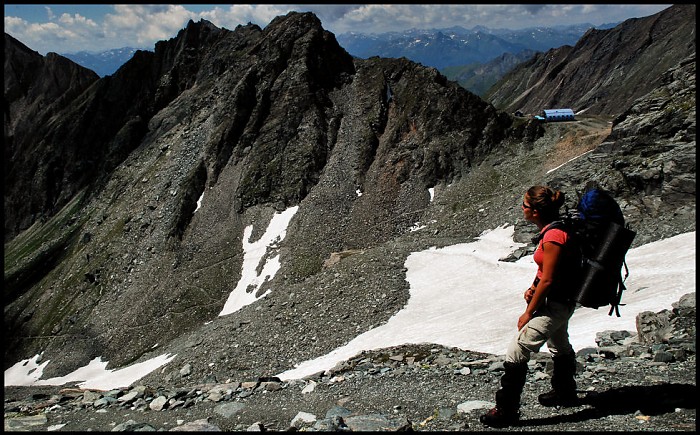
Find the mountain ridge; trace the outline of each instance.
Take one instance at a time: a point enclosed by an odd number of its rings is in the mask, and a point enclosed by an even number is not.
[[[442,70],[447,67],[461,66],[474,63],[486,63],[506,53],[517,54],[524,50],[541,51],[566,45],[574,45],[585,32],[594,26],[586,24],[568,26],[536,27],[516,30],[506,29],[492,29],[482,26],[466,29],[458,26],[441,29],[412,29],[401,32],[392,32],[367,34],[348,32],[337,35],[339,43],[354,56],[365,58],[373,56],[388,57],[405,57],[417,62]]]
[[[542,181],[567,191],[571,196],[592,178],[614,192],[638,232],[637,245],[695,230],[695,61],[691,55],[669,68],[657,64],[655,87],[611,118],[581,117],[577,123],[546,124],[511,117],[431,69],[404,59],[353,59],[312,14],[291,14],[275,19],[265,30],[251,24],[229,31],[204,22],[192,22],[173,39],[156,44],[155,52],[139,52],[113,76],[99,79],[54,114],[49,126],[13,131],[15,143],[38,144],[36,149],[65,151],[64,172],[71,174],[75,164],[92,165],[78,145],[88,147],[100,164],[92,178],[61,177],[49,208],[19,209],[5,218],[5,326],[9,334],[5,366],[42,352],[52,361],[45,376],[64,375],[100,355],[118,367],[167,351],[179,354],[177,364],[144,378],[144,382],[167,385],[178,379],[183,363],[197,368],[191,379],[254,378],[290,368],[296,363],[325,354],[385,321],[404,306],[409,296],[403,261],[413,251],[472,240],[485,230],[513,221],[517,241],[528,241],[532,233],[516,214],[523,189]],[[228,316],[217,316],[231,288],[242,274],[244,229],[251,225],[255,241],[277,212],[299,206],[283,240],[266,250],[266,258],[280,257],[281,271],[251,291],[275,290],[263,299]],[[46,190],[29,173],[6,181],[5,208]],[[329,269],[323,262],[337,252],[354,252]],[[27,157],[41,168],[42,154],[26,147]],[[432,222],[425,231],[410,231],[416,222]],[[552,172],[559,164],[588,151],[592,152]],[[10,155],[5,164],[18,164]],[[623,25],[634,32],[634,22]]]
[[[536,114],[547,108],[570,107],[574,110],[613,116],[621,113],[636,99],[652,90],[659,83],[660,73],[695,52],[695,23],[691,18],[695,16],[696,5],[683,4],[673,6],[649,17],[626,20],[615,28],[605,31],[590,29],[575,45],[553,49],[537,55],[508,73],[485,94],[484,98],[500,109],[512,112],[519,110],[524,113]],[[608,68],[599,68],[602,63]]]
[[[25,132],[24,142],[44,147],[67,134],[65,166],[67,172],[42,219],[33,225],[74,236],[38,241],[46,233],[26,231],[6,245],[6,293],[11,295],[6,323],[16,338],[55,335],[54,346],[63,347],[67,340],[85,344],[85,353],[76,351],[68,365],[84,364],[96,353],[121,353],[113,363],[127,363],[157,342],[198,324],[197,318],[216,315],[220,299],[229,291],[224,278],[240,274],[240,243],[244,226],[303,201],[310,203],[299,212],[286,241],[294,250],[286,275],[296,282],[316,273],[329,252],[379,244],[413,224],[412,219],[429,201],[426,189],[442,179],[453,179],[468,171],[470,163],[482,160],[497,141],[506,136],[511,121],[474,96],[433,71],[404,60],[353,61],[312,14],[292,14],[275,19],[264,31],[253,25],[226,32],[207,22],[191,23],[174,39],[156,44],[155,53],[139,52],[113,76],[100,79],[87,89],[52,127]],[[5,202],[19,205],[13,213],[21,214],[22,195],[44,195],[26,188],[38,182],[28,173],[7,180]],[[72,304],[33,307],[32,298],[48,290],[60,277],[71,277],[58,292]],[[144,316],[155,318],[177,317],[181,325],[168,332],[145,328],[138,319]],[[125,316],[143,339],[135,343],[129,333],[115,335],[110,325]],[[46,251],[22,253],[22,246],[43,243]],[[110,304],[124,297],[131,303],[114,313]],[[337,226],[318,226],[319,219],[336,222]],[[178,286],[194,275],[198,284]],[[89,143],[97,144],[87,154],[79,151]],[[204,194],[204,204],[195,214],[196,202]],[[70,296],[74,291],[87,292],[84,299]],[[81,164],[91,166],[93,173],[80,172]],[[8,230],[12,215],[6,215],[6,238]],[[192,308],[201,315],[184,314]],[[194,50],[207,43],[213,48]],[[83,176],[71,179],[72,170]],[[420,99],[414,90],[424,88]]]

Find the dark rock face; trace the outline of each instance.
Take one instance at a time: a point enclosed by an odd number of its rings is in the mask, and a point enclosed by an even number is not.
[[[44,152],[38,152],[34,134],[41,127],[52,123],[55,116],[65,108],[99,78],[96,74],[55,53],[50,53],[45,57],[32,50],[5,33],[4,80],[5,84],[4,103],[4,188],[5,242],[27,228],[47,209],[52,208],[56,189],[61,189],[63,166],[52,161],[53,157]]]
[[[695,130],[696,108],[695,86],[696,72],[695,54],[683,59],[661,76],[659,86],[633,103],[631,107],[613,121],[611,133],[590,155],[575,162],[555,176],[551,183],[563,188],[585,184],[586,180],[594,179],[605,185],[618,199],[623,207],[628,223],[639,232],[635,243],[644,243],[661,238],[670,237],[679,231],[695,231],[696,173],[696,147]]]
[[[628,20],[610,30],[591,30],[581,38],[575,47],[566,46],[540,54],[509,73],[484,96],[497,107],[512,112],[519,109],[525,113],[539,114],[543,109],[567,107],[593,115],[618,115],[628,108],[636,99],[648,93],[660,84],[661,75],[680,60],[695,53],[695,27],[696,5],[684,4],[672,6],[650,17]]]
[[[376,246],[406,231],[429,203],[428,188],[463,177],[507,137],[521,135],[524,129],[511,129],[510,118],[432,70],[402,59],[352,60],[313,14],[292,13],[274,20],[263,30],[251,24],[228,32],[205,21],[190,23],[173,40],[157,43],[154,52],[139,52],[113,75],[96,81],[46,123],[18,139],[24,156],[9,159],[8,167],[15,176],[5,194],[5,202],[19,207],[5,222],[12,235],[42,216],[36,231],[24,231],[9,241],[6,257],[6,326],[14,338],[9,345],[8,362],[47,349],[74,349],[55,370],[77,367],[102,354],[119,366],[135,359],[158,342],[164,343],[217,314],[241,274],[243,228],[254,223],[259,233],[276,211],[300,205],[281,254],[289,259],[280,275],[295,284],[320,271],[322,261],[335,251]],[[34,198],[34,214],[19,205],[25,197]],[[56,174],[30,179],[27,158],[36,166],[35,174]]]

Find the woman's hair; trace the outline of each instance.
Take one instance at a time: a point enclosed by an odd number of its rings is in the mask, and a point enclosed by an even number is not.
[[[531,187],[526,194],[526,198],[530,206],[537,210],[545,221],[553,221],[559,217],[559,210],[565,201],[565,196],[563,192],[549,188],[550,187],[536,185]]]

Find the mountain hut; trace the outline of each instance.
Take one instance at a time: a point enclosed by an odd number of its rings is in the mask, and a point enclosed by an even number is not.
[[[565,108],[563,109],[547,109],[543,110],[544,115],[544,119],[548,122],[557,121],[571,121],[575,120],[574,113],[572,109]]]

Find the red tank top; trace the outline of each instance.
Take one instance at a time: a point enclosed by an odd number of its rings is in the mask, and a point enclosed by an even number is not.
[[[536,273],[537,278],[541,278],[544,257],[543,248],[543,243],[551,242],[563,246],[568,241],[569,235],[561,229],[557,228],[554,228],[547,231],[534,252],[533,258],[538,267],[537,274]],[[546,225],[541,232],[547,229]]]

